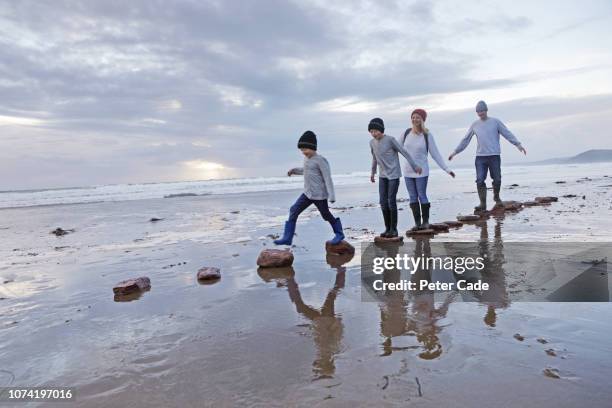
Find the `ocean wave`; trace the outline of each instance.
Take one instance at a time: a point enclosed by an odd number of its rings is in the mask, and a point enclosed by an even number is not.
[[[196,197],[200,196],[299,189],[303,187],[303,178],[299,176],[291,177],[260,177],[196,181],[103,185],[87,187],[77,187],[5,191],[0,192],[0,209],[75,204],[82,204],[164,198]],[[352,173],[334,175],[334,181],[336,185],[349,185],[363,183],[367,178],[368,172],[356,172]]]

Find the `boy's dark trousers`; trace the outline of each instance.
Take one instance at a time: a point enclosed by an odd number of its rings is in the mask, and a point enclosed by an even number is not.
[[[338,244],[345,238],[340,218],[334,218],[329,210],[327,200],[313,200],[308,198],[305,194],[301,194],[293,205],[290,207],[289,218],[285,225],[283,236],[273,242],[277,245],[291,245],[292,243],[298,217],[302,212],[312,204],[316,206],[323,218],[325,220],[329,222],[334,232],[334,238],[328,242],[334,245]]]
[[[330,223],[334,223],[335,219],[329,210],[327,200],[312,200],[308,198],[305,194],[301,194],[296,201],[290,208],[289,217],[288,221],[293,222],[297,221],[299,215],[307,208],[312,204],[316,206],[323,218]]]
[[[397,226],[398,214],[396,198],[399,186],[400,179],[390,179],[382,177],[379,177],[379,200],[385,223],[386,232],[394,231],[397,232]]]

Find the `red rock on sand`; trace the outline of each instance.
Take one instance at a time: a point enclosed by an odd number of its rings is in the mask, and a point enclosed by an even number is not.
[[[448,232],[449,228],[449,225],[445,223],[431,223],[433,224],[429,224],[430,229],[433,229],[434,231],[441,232]]]
[[[503,204],[505,210],[508,211],[515,211],[520,210],[523,206],[524,205],[520,202],[516,201],[504,201]]]
[[[463,223],[458,221],[444,221],[444,224],[448,225],[451,228],[458,228],[463,226]]]
[[[375,236],[374,238],[374,242],[377,243],[391,243],[395,242],[395,243],[404,241],[402,236],[387,238],[388,237]]]
[[[459,215],[458,217],[457,215],[457,220],[461,222],[467,222],[478,221],[482,218],[478,215]]]
[[[284,267],[291,266],[294,260],[293,253],[288,249],[283,250],[277,249],[265,249],[259,254],[257,261],[257,265],[263,268],[274,267]]]
[[[216,280],[221,278],[220,269],[215,267],[203,267],[197,271],[197,279],[200,280]]]
[[[151,289],[150,279],[147,277],[140,277],[136,278],[130,279],[120,282],[113,287],[113,291],[115,295],[126,295],[141,291],[145,291]]]
[[[518,211],[522,208],[523,204],[517,201],[503,201],[501,205],[496,204],[491,211],[492,212],[496,213],[510,211]]]
[[[355,254],[355,248],[351,244],[343,240],[339,243],[334,245],[327,241],[325,245],[326,252],[339,255],[350,254]]]
[[[550,196],[546,196],[542,197],[536,197],[534,201],[538,202],[539,203],[547,203],[556,202],[558,201],[558,197]]]

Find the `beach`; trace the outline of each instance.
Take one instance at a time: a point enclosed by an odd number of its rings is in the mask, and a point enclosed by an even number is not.
[[[289,208],[300,193],[300,177],[260,181],[253,187],[216,192],[214,185],[205,190],[155,188],[157,192],[130,199],[130,193],[108,199],[75,197],[62,201],[60,192],[0,193],[0,278],[0,362],[0,386],[60,386],[76,388],[75,406],[372,406],[494,406],[507,404],[544,407],[609,406],[611,366],[602,363],[612,351],[611,303],[512,302],[495,308],[481,302],[462,302],[450,293],[427,306],[405,301],[363,302],[359,250],[384,229],[378,205],[378,189],[363,175],[340,176],[332,212],[342,219],[347,239],[358,251],[346,264],[326,255],[325,242],[333,236],[330,226],[321,219],[314,206],[305,211],[298,222],[293,251],[295,258],[292,268],[258,269],[256,259],[262,249],[274,247],[273,236],[280,233]],[[505,242],[610,242],[612,216],[612,163],[504,167],[502,199],[526,201],[538,196],[555,196],[560,199],[550,205],[525,208],[434,236],[431,242],[473,242],[490,239],[501,251]],[[476,201],[473,168],[459,169],[455,180],[437,170],[431,172],[429,193],[433,223],[456,219],[457,214],[471,214]],[[115,301],[112,286],[123,279],[148,275],[152,289],[126,301]],[[402,234],[413,225],[403,181],[400,188],[399,230]],[[220,267],[222,276],[217,283],[200,284],[195,275],[202,266]],[[60,237],[49,233],[58,227],[71,232]]]

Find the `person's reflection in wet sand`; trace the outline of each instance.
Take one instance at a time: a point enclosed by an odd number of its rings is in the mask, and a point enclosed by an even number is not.
[[[381,334],[386,338],[383,344],[383,356],[391,355],[395,350],[418,349],[422,350],[418,355],[421,359],[431,360],[439,357],[444,352],[438,336],[441,329],[437,322],[446,316],[450,305],[455,297],[455,293],[450,293],[439,308],[435,307],[434,292],[425,290],[423,291],[412,291],[412,302],[406,302],[405,291],[392,291],[386,294],[384,304],[381,308]],[[420,238],[415,240],[414,257],[431,256],[431,250],[429,238]],[[403,347],[394,347],[392,343],[393,337],[406,336],[415,336],[421,346]],[[411,280],[417,283],[421,280],[431,281],[431,270],[424,268],[420,268],[412,275]],[[383,276],[384,282],[399,282],[401,278],[399,270],[393,269],[387,271]],[[396,257],[398,250],[398,246],[385,246],[387,257]]]
[[[505,271],[504,268],[505,261],[504,250],[504,245],[502,237],[502,229],[504,214],[493,216],[495,222],[494,229],[494,235],[493,242],[489,241],[488,220],[484,220],[475,225],[480,229],[480,238],[478,244],[479,252],[479,256],[484,258],[485,267],[481,274],[481,281],[489,284],[489,290],[476,294],[476,298],[482,303],[487,305],[487,311],[483,320],[485,324],[491,327],[495,327],[497,322],[497,309],[501,308],[504,309],[508,307],[510,303],[507,291]]]
[[[345,285],[345,275],[346,269],[343,265],[351,260],[353,256],[338,256],[330,255],[327,259],[328,264],[336,269],[336,275],[334,285],[329,291],[322,306],[318,309],[306,304],[303,300],[292,268],[281,268],[285,269],[291,269],[291,273],[283,273],[279,275],[280,280],[274,277],[276,272],[272,269],[266,270],[259,269],[258,272],[265,281],[275,279],[280,286],[286,286],[291,300],[296,307],[296,311],[311,322],[310,327],[317,353],[313,366],[314,379],[332,378],[335,373],[335,356],[340,352],[344,328],[341,316],[335,313],[335,302],[338,295]]]

